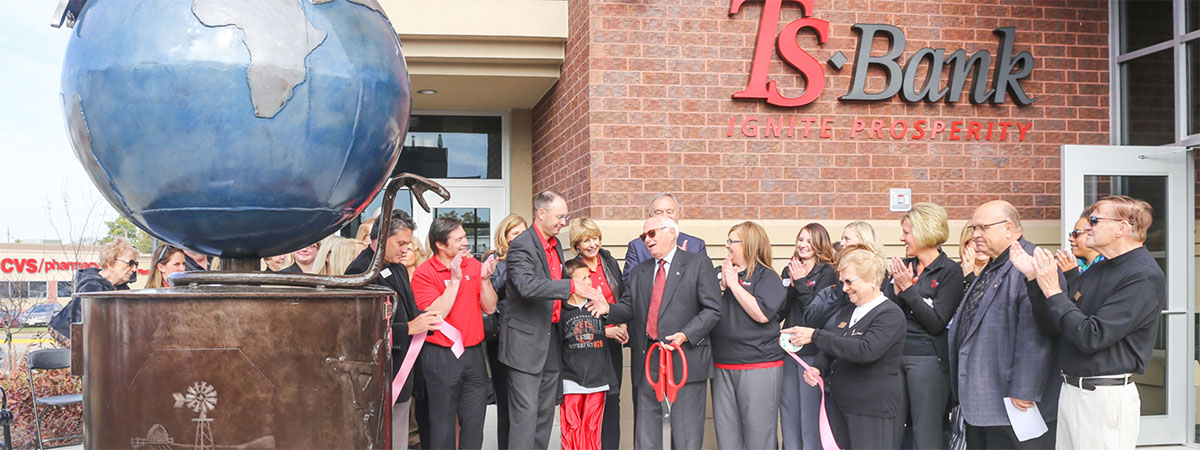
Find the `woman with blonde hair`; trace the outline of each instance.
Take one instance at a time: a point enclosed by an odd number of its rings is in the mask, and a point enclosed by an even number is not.
[[[491,368],[493,387],[497,409],[497,446],[501,449],[508,449],[509,417],[507,375],[507,367],[498,361],[498,332],[500,317],[504,309],[506,295],[507,271],[507,254],[511,242],[528,228],[527,222],[519,214],[510,214],[502,219],[495,228],[494,247],[487,255],[495,254],[499,261],[491,277],[492,285],[497,295],[497,309],[495,313],[485,317],[485,335],[489,343],[487,347],[488,363]]]
[[[840,417],[831,417],[840,448],[859,449],[895,448],[900,444],[894,423],[903,413],[903,382],[900,376],[906,328],[904,314],[896,303],[890,301],[879,289],[885,274],[884,262],[871,250],[854,250],[845,254],[837,264],[843,290],[852,303],[839,307],[834,314],[835,319],[821,329],[810,327],[795,327],[783,330],[793,345],[814,345],[820,350],[814,365],[805,371],[805,378],[809,385],[816,386],[818,377],[824,375]]]
[[[843,248],[853,244],[861,244],[866,246],[873,252],[882,258],[884,254],[882,245],[879,242],[874,227],[865,221],[854,221],[847,224],[844,228],[841,236],[840,245]]]
[[[960,259],[959,263],[962,269],[964,276],[964,290],[983,270],[990,261],[990,257],[985,253],[977,249],[974,243],[973,234],[970,227],[964,226],[961,233],[960,238],[959,251]]]
[[[411,281],[416,268],[432,256],[431,251],[421,243],[420,239],[414,236],[409,244],[410,250],[401,261],[407,270]]]
[[[575,251],[577,259],[583,262],[589,271],[589,275],[592,286],[600,290],[610,304],[614,303],[620,298],[623,286],[620,267],[617,261],[608,250],[602,248],[602,233],[596,221],[585,217],[570,220],[568,228],[570,246]],[[622,346],[628,343],[629,337],[627,324],[605,326],[605,344],[608,348],[614,377],[605,399],[601,430],[601,448],[618,448],[620,439],[620,381],[624,364]]]
[[[784,328],[798,326],[820,326],[808,324],[803,317],[817,293],[836,284],[837,276],[833,265],[834,252],[830,237],[825,227],[815,221],[804,226],[797,235],[794,254],[781,274],[787,293],[787,298],[782,315]],[[784,449],[820,449],[821,445],[818,425],[821,391],[804,383],[802,370],[798,364],[785,363],[783,372],[782,397],[780,403],[780,416]],[[808,346],[794,353],[810,365],[817,354],[816,347]]]
[[[898,436],[904,429],[904,417],[908,415],[913,449],[934,449],[943,447],[943,423],[947,413],[947,402],[950,390],[947,327],[962,299],[963,274],[960,267],[940,249],[949,237],[948,215],[942,206],[928,202],[915,203],[901,218],[901,240],[905,249],[905,258],[892,258],[889,269],[890,276],[883,285],[882,292],[899,306],[906,317],[907,329],[903,347],[901,379],[905,387],[905,398],[900,419],[896,423]]]
[[[334,275],[344,275],[347,268],[350,264],[367,245],[364,241],[353,239],[344,238],[339,236],[329,242],[328,269],[329,274]]]
[[[105,244],[100,251],[99,267],[91,267],[77,270],[73,285],[73,293],[100,292],[129,289],[129,283],[136,281],[139,253],[126,238],[116,238]],[[70,338],[70,324],[82,322],[81,306],[78,295],[73,295],[67,305],[52,318],[49,325],[51,336],[61,343],[68,342]]]
[[[185,260],[186,256],[182,249],[163,242],[154,250],[152,262],[153,266],[146,284],[144,288],[163,288],[172,286],[168,283],[167,277],[169,274],[179,272],[186,270]]]
[[[777,422],[780,400],[779,396],[783,373],[783,349],[778,345],[779,333],[778,324],[787,294],[780,278],[772,269],[770,240],[764,228],[756,223],[747,221],[734,226],[729,230],[726,245],[728,254],[718,271],[722,292],[720,320],[710,333],[714,371],[711,381],[713,412],[718,448],[777,449]]]

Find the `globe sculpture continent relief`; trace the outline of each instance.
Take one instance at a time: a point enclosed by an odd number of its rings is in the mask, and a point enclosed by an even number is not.
[[[117,210],[147,232],[167,242],[221,257],[254,258],[293,251],[331,234],[361,212],[382,187],[398,157],[411,110],[411,89],[398,38],[377,0],[89,0],[77,17],[64,61],[61,98],[72,147],[96,186]]]

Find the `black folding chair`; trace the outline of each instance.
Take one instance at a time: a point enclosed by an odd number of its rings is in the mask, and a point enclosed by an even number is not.
[[[41,417],[49,408],[73,405],[82,403],[82,393],[41,397],[37,396],[34,380],[35,371],[66,369],[70,367],[70,349],[62,348],[60,349],[48,349],[32,351],[27,356],[28,381],[31,394],[34,398],[33,409],[35,416],[36,429],[35,446],[39,450],[45,448],[45,444],[51,442],[72,440],[82,438],[82,434],[48,439],[43,439],[41,428]]]
[[[11,426],[13,422],[13,412],[7,408],[7,395],[5,390],[0,386],[0,426],[3,430],[4,441],[0,444],[0,448],[7,450],[13,450],[11,435]]]

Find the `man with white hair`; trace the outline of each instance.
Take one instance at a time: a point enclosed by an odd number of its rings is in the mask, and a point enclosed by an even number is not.
[[[1165,275],[1143,243],[1152,220],[1152,208],[1147,202],[1125,196],[1108,196],[1090,207],[1085,229],[1087,246],[1099,252],[1105,259],[1094,264],[1077,279],[1064,285],[1052,253],[1039,247],[1033,256],[1020,247],[1012,247],[1012,264],[1024,274],[1035,317],[1059,335],[1057,343],[1057,367],[1061,369],[1062,385],[1058,413],[1057,446],[1061,449],[1130,449],[1136,445],[1139,431],[1140,400],[1132,375],[1145,373],[1150,362],[1159,328],[1159,319],[1166,300]]]
[[[675,197],[669,193],[657,193],[651,199],[647,211],[647,218],[661,216],[666,217],[678,225],[681,216],[682,208]],[[641,238],[635,238],[628,243],[622,280],[627,281],[631,270],[640,263],[652,257],[646,244]],[[705,242],[699,238],[678,231],[675,244],[682,250],[699,254],[708,259]]]
[[[629,323],[629,341],[631,348],[631,377],[635,380],[642,378],[649,347],[656,341],[683,349],[689,370],[687,378],[671,408],[672,437],[675,448],[698,449],[703,443],[706,408],[706,386],[713,369],[711,350],[707,337],[720,318],[720,289],[710,261],[704,255],[680,251],[678,244],[678,225],[666,215],[657,215],[646,219],[641,237],[651,257],[631,269],[619,302],[599,309],[609,309],[609,323]],[[635,383],[635,449],[657,449],[662,445],[662,407],[650,385],[644,382]],[[677,352],[673,352],[676,374],[681,372],[682,363]],[[658,352],[654,352],[649,367],[658,367]]]

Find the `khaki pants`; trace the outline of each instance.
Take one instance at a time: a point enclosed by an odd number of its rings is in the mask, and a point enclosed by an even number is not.
[[[1056,449],[1098,450],[1103,449],[1131,449],[1135,447],[1138,437],[1140,422],[1140,397],[1136,387],[1133,383],[1121,386],[1098,386],[1092,391],[1085,390],[1073,385],[1064,383],[1060,394],[1057,417],[1058,425],[1056,437]]]
[[[392,408],[392,443],[391,447],[393,450],[397,449],[404,450],[409,448],[409,435],[410,407],[413,399],[395,403]]]

